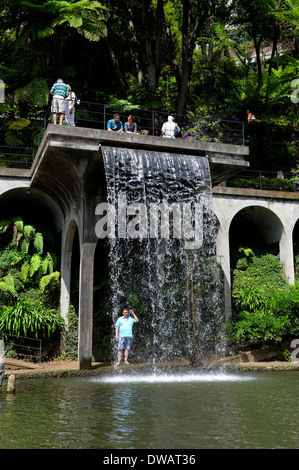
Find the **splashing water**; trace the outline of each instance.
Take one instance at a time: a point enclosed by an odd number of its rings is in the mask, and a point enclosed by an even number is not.
[[[112,311],[113,325],[125,306],[135,309],[140,321],[134,328],[134,360],[161,361],[189,356],[195,362],[202,360],[204,351],[215,353],[220,345],[220,324],[223,320],[223,294],[220,288],[223,284],[222,273],[215,259],[218,223],[212,209],[212,198],[210,172],[207,158],[118,148],[101,147],[105,168],[110,219],[106,219],[107,237],[109,244],[109,270]]]

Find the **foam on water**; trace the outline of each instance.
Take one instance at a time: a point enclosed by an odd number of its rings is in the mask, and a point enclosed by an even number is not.
[[[193,383],[224,382],[246,382],[256,380],[256,377],[252,376],[238,374],[216,373],[190,373],[186,374],[147,374],[131,375],[121,374],[112,376],[108,376],[94,379],[92,380],[100,383],[119,384],[143,384],[141,383],[153,384],[162,383],[160,384],[179,383]]]

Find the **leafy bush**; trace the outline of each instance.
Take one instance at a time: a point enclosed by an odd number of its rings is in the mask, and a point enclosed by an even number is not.
[[[232,320],[227,326],[229,340],[233,343],[269,341],[281,341],[284,335],[299,335],[299,282],[293,286],[287,285],[280,261],[278,256],[268,254],[259,257],[253,256],[240,259],[237,263],[238,269],[234,270],[233,289],[233,311]]]
[[[271,312],[264,312],[264,311],[253,313],[244,311],[239,314],[238,319],[235,323],[228,326],[228,330],[230,337],[231,343],[240,343],[249,341],[251,342],[270,341],[268,340],[281,341],[283,336],[284,335],[290,333],[291,323],[291,319],[289,315],[276,316]]]
[[[0,317],[0,330],[11,335],[32,337],[33,336],[37,338],[49,336],[49,337],[63,328],[64,323],[57,310],[48,308],[39,300],[33,302],[28,299],[20,299],[12,306],[4,307]]]

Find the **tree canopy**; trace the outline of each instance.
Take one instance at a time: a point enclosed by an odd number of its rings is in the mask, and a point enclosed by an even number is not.
[[[297,93],[294,83],[298,76],[299,62],[299,38],[298,34],[299,14],[298,0],[234,0],[151,0],[123,2],[115,1],[63,0],[1,0],[0,5],[0,58],[0,78],[5,82],[6,108],[12,120],[17,115],[29,120],[33,106],[44,111],[48,103],[49,89],[58,77],[63,77],[84,100],[106,103],[124,99],[133,106],[180,114],[195,113],[207,116],[217,113],[246,121],[246,110],[250,109],[259,120],[269,125],[287,126],[296,133],[299,125],[298,108],[291,96]],[[15,142],[11,132],[6,134],[9,143]],[[273,132],[267,128],[268,136]],[[29,123],[23,120],[24,127]]]

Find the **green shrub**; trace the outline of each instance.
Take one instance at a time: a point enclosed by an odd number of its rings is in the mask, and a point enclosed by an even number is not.
[[[227,326],[229,341],[233,343],[269,341],[281,341],[284,335],[294,335],[299,334],[299,282],[292,286],[286,283],[281,263],[278,256],[268,254],[258,257],[254,256],[240,259],[237,263],[237,268],[234,272],[232,297],[233,295],[233,311],[232,320]]]
[[[57,310],[48,308],[42,304],[41,300],[34,301],[27,299],[20,299],[13,305],[8,307],[4,307],[0,319],[0,331],[13,335],[29,336],[39,338],[48,336],[49,337],[63,328],[64,323]]]

